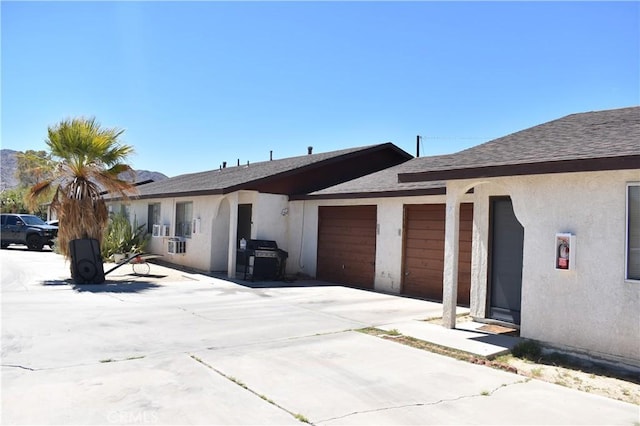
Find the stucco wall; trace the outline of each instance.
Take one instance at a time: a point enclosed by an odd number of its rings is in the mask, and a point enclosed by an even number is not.
[[[252,219],[251,234],[252,238],[276,240],[283,249],[287,250],[288,216],[288,200],[286,196],[270,194],[263,194],[253,191],[242,191],[229,195],[218,195],[191,197],[135,200],[129,201],[130,220],[137,220],[139,224],[146,223],[148,204],[161,203],[162,225],[170,225],[170,236],[175,235],[175,205],[179,202],[193,202],[193,219],[199,219],[200,227],[199,232],[192,233],[186,240],[187,254],[168,254],[167,249],[167,242],[170,237],[151,238],[147,251],[163,255],[165,261],[203,271],[224,271],[228,268],[231,220],[237,220],[237,216],[231,214],[238,204],[252,204]],[[114,209],[119,209],[119,205],[114,205]]]
[[[500,188],[493,188],[489,185],[482,185],[474,187],[474,202],[472,240],[472,263],[471,276],[470,305],[471,315],[474,317],[484,318],[486,313],[487,295],[488,254],[489,250],[489,195],[502,195]]]
[[[473,267],[472,278],[472,314],[483,317],[487,294],[488,217],[489,195],[509,195],[512,199],[516,216],[524,228],[521,336],[534,339],[560,347],[640,365],[640,323],[638,315],[640,311],[640,283],[624,281],[625,255],[626,183],[640,180],[640,172],[627,171],[576,173],[488,179],[484,183],[467,181],[461,184],[475,184]],[[568,271],[556,270],[554,266],[555,233],[568,232],[575,235],[575,269]]]
[[[288,228],[287,224],[289,215],[288,208],[288,197],[281,195],[258,193],[252,211],[252,220],[254,224],[255,234],[255,239],[273,240],[277,242],[279,248],[287,251],[288,245]]]
[[[318,206],[316,202],[302,201],[289,201],[288,229],[287,238],[288,240],[287,249],[289,256],[287,263],[287,274],[301,274],[314,277],[316,272],[317,239],[318,217],[317,210]]]
[[[375,271],[375,280],[374,285],[377,290],[393,293],[400,293],[402,281],[402,256],[403,234],[403,205],[392,199],[381,199],[376,201],[377,209],[377,227]]]
[[[216,211],[223,196],[202,196],[195,197],[134,200],[129,201],[130,219],[135,220],[140,224],[147,223],[148,205],[154,203],[160,203],[161,221],[163,225],[169,225],[170,231],[170,237],[151,237],[146,251],[165,256],[163,260],[175,264],[189,267],[204,271],[210,271],[211,257],[212,213]],[[193,202],[193,219],[199,219],[200,225],[199,232],[192,233],[190,238],[186,238],[186,254],[169,254],[167,250],[168,240],[175,235],[175,205],[179,202]]]
[[[231,204],[229,200],[225,197],[220,202],[218,206],[217,212],[212,212],[211,223],[212,221],[211,246],[211,258],[210,271],[226,271],[228,266],[229,244],[229,235]]]
[[[546,177],[514,178],[514,198],[521,201],[513,204],[525,228],[525,243],[524,247],[522,332],[523,336],[550,342],[555,344],[633,359],[640,365],[640,283],[624,282],[625,259],[626,183],[640,178],[638,171],[570,174]],[[555,241],[554,236],[558,231],[576,234],[575,269],[570,271],[554,270]]]

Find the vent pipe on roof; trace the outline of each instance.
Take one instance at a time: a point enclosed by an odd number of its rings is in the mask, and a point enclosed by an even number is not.
[[[223,161],[222,168],[226,168],[227,164],[227,162],[225,161]]]
[[[240,164],[240,161],[238,157],[237,161],[237,165],[239,168]]]
[[[421,136],[419,135],[417,135],[416,140],[416,156],[417,158],[420,157],[420,148]]]
[[[308,155],[311,155],[313,150],[313,147],[312,146],[308,146],[307,148],[308,152]]]
[[[274,160],[273,159],[273,152],[274,151],[270,150],[270,161]]]

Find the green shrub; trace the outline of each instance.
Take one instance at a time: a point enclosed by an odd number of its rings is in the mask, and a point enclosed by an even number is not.
[[[122,214],[113,214],[110,218],[102,245],[101,250],[103,258],[109,258],[117,253],[140,253],[144,251],[149,238],[145,224],[138,226],[137,223],[131,224],[126,216]]]

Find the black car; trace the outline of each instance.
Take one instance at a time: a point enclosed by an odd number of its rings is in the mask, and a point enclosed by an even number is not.
[[[52,248],[54,244],[53,240],[57,237],[58,227],[47,224],[41,219],[35,215],[23,214],[1,214],[1,231],[0,235],[2,248],[6,248],[11,244],[17,244],[26,245],[31,250],[42,250],[43,246],[47,245]]]

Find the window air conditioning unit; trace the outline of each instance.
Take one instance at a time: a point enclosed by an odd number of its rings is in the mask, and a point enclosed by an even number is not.
[[[167,252],[170,254],[182,254],[186,253],[186,241],[182,240],[178,238],[171,238],[168,242],[168,247]]]

